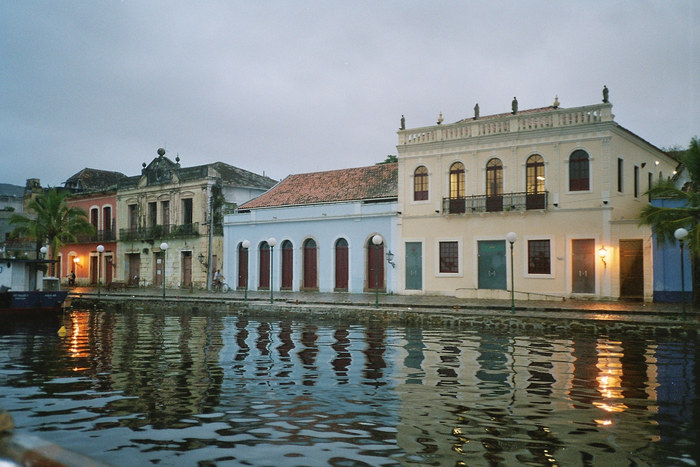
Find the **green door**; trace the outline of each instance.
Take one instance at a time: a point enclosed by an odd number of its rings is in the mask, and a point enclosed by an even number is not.
[[[406,267],[405,274],[406,289],[413,290],[422,290],[422,242],[407,242],[405,245],[406,250],[405,257],[405,263]]]
[[[478,289],[501,289],[505,290],[507,287],[506,253],[505,241],[501,240],[494,241],[478,241]]]

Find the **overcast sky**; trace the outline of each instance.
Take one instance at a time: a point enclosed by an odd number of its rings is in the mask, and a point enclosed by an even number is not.
[[[550,105],[557,94],[562,108],[600,103],[603,84],[608,86],[616,122],[659,147],[685,145],[700,132],[700,32],[700,4],[697,0],[575,1],[300,1],[60,1],[4,0],[0,2],[0,182],[24,185],[26,178],[40,178],[42,185],[57,186],[84,167],[140,174],[141,162],[150,162],[162,146],[172,160],[179,154],[183,167],[221,161],[277,179],[296,173],[371,165],[396,152],[397,131],[403,113],[408,128],[434,124],[441,111],[447,124],[472,115],[478,101],[482,116],[509,111],[515,95],[521,110]]]

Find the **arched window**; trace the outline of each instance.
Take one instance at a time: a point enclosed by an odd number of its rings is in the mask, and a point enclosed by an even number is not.
[[[335,244],[335,290],[340,291],[348,291],[349,266],[349,259],[348,242],[343,238],[339,238]]]
[[[419,201],[428,200],[429,181],[428,176],[428,169],[424,166],[419,166],[414,172],[414,201]]]
[[[317,247],[316,242],[312,239],[307,239],[303,245],[303,265],[304,269],[303,274],[303,289],[308,290],[317,290],[318,286],[317,277],[318,277],[317,268]]]
[[[545,185],[544,160],[542,156],[538,155],[532,155],[527,159],[526,166],[526,209],[544,209],[546,204],[545,193]]]
[[[287,290],[291,290],[293,286],[293,244],[288,240],[283,241],[281,246],[282,254],[282,276],[281,289]]]
[[[465,186],[465,169],[464,165],[460,162],[454,162],[450,168],[450,198],[454,199],[459,198],[464,198],[466,193]]]
[[[569,161],[569,191],[588,191],[590,188],[590,182],[589,155],[584,150],[576,150],[571,155]]]
[[[486,167],[486,210],[491,212],[496,211],[503,211],[503,166],[501,160],[497,158],[494,158],[489,160]]]
[[[465,166],[460,162],[456,162],[451,165],[450,170],[449,186],[450,190],[449,205],[449,213],[465,213],[465,195],[466,191],[465,186]]]

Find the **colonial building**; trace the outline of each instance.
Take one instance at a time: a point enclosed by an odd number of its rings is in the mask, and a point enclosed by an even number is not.
[[[261,196],[240,206],[237,213],[225,216],[224,231],[226,259],[224,273],[230,286],[241,289],[270,290],[271,283],[273,290],[337,292],[392,292],[396,290],[395,262],[391,250],[397,243],[397,164],[391,163],[365,167],[292,175]]]
[[[119,257],[116,264],[116,277],[131,284],[141,286],[162,285],[164,276],[167,287],[203,287],[207,285],[208,270],[211,274],[222,265],[222,237],[220,216],[225,205],[241,204],[264,192],[276,183],[272,179],[220,162],[191,167],[181,167],[179,156],[174,162],[165,156],[165,150],[159,148],[158,155],[148,166],[144,163],[141,175],[123,179],[118,186],[116,204]]]
[[[55,274],[65,283],[79,285],[94,285],[98,283],[108,284],[113,281],[116,267],[117,243],[115,222],[116,216],[116,191],[119,182],[127,177],[122,173],[89,168],[84,168],[64,182],[64,187],[72,193],[66,200],[68,207],[78,208],[84,211],[95,230],[94,235],[78,235],[76,243],[65,244],[59,251]]]
[[[508,298],[513,288],[517,299],[540,299],[571,296],[597,298],[653,298],[652,240],[650,228],[638,226],[638,213],[650,201],[644,193],[655,179],[671,176],[677,164],[673,158],[615,122],[606,88],[601,103],[566,109],[555,99],[553,106],[520,111],[514,98],[511,113],[481,116],[477,105],[474,116],[449,124],[442,124],[406,129],[403,122],[397,138],[399,177],[398,210],[402,212],[399,230],[398,292],[413,294],[446,294],[464,297]]]

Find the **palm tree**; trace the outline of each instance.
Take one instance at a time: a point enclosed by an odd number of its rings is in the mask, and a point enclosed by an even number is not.
[[[44,192],[35,198],[27,205],[28,211],[35,213],[36,218],[31,218],[16,214],[11,217],[10,223],[16,226],[11,233],[13,238],[27,238],[36,242],[36,253],[45,241],[50,247],[49,257],[53,260],[57,258],[58,250],[66,243],[77,243],[77,236],[81,234],[93,235],[96,229],[87,221],[87,212],[77,207],[69,207],[66,202],[68,192],[60,191],[52,187],[48,192]]]
[[[685,243],[691,257],[693,276],[693,303],[700,306],[700,139],[696,137],[691,140],[688,150],[678,158],[685,167],[689,180],[684,186],[679,188],[671,179],[661,180],[646,193],[652,198],[660,198],[675,201],[676,207],[646,206],[640,214],[640,225],[650,225],[657,238],[657,243],[662,244],[668,242],[675,243],[674,233],[677,228],[685,228],[689,233]]]

